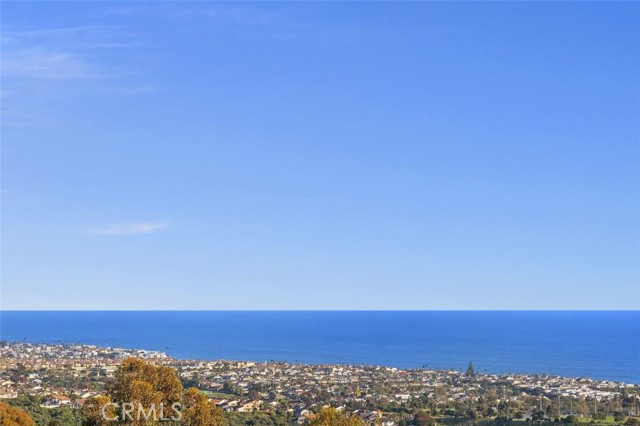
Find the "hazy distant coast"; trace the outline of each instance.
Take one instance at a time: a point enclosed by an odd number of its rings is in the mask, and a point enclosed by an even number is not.
[[[637,361],[640,342],[635,336],[640,325],[640,311],[595,312],[549,311],[305,311],[100,311],[0,311],[2,336],[5,340],[47,343],[76,342],[101,346],[132,348],[138,347],[164,352],[176,359],[282,360],[311,364],[351,364],[378,365],[409,369],[421,368],[425,365],[438,370],[464,370],[471,359],[479,372],[503,375],[516,372],[590,378],[640,384],[640,365]]]
[[[610,415],[624,408],[627,414],[636,414],[640,391],[637,385],[611,381],[541,375],[513,374],[501,375],[477,373],[471,364],[466,371],[422,369],[404,369],[364,365],[315,365],[271,361],[267,362],[174,359],[161,351],[115,348],[76,344],[36,344],[21,342],[2,342],[0,349],[0,398],[14,398],[21,394],[48,396],[52,404],[71,404],[99,394],[122,360],[131,357],[143,358],[153,363],[174,367],[184,382],[207,392],[226,411],[253,411],[262,406],[278,405],[283,399],[296,402],[287,408],[297,409],[302,405],[316,404],[321,400],[334,406],[348,406],[370,400],[378,409],[390,406],[409,407],[420,404],[433,410],[445,410],[452,415],[462,415],[462,410],[480,404],[478,415],[485,410],[498,416],[500,406],[511,416],[528,416],[537,408],[544,407],[549,416],[576,415],[588,416],[600,413]],[[49,386],[43,378],[55,382],[57,386]],[[508,400],[511,407],[504,406]],[[75,395],[73,402],[69,395]]]

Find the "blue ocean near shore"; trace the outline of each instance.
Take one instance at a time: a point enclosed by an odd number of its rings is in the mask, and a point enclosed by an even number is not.
[[[163,351],[174,357],[188,359],[272,360],[309,363],[370,364],[410,368],[420,367],[464,369],[471,359],[478,371],[497,373],[542,373],[640,383],[640,311],[321,311],[0,311],[0,339],[9,341],[81,343]]]

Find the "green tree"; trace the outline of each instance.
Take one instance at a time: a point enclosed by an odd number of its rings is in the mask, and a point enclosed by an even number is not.
[[[225,380],[223,384],[223,390],[224,392],[233,394],[240,395],[241,393],[240,389],[232,382],[228,380]]]
[[[471,360],[469,363],[466,371],[466,375],[470,377],[475,377],[476,375],[476,373]]]
[[[494,422],[495,426],[510,426],[512,423],[512,419],[508,417],[504,416],[499,416],[495,418]]]
[[[533,411],[531,418],[532,421],[540,423],[541,421],[545,419],[545,413],[543,410],[537,409]]]
[[[614,414],[614,421],[618,423],[623,421],[625,418],[625,416],[623,412],[617,411]]]
[[[430,414],[426,412],[422,412],[415,415],[413,421],[414,419],[414,425],[417,426],[434,426],[436,422]]]

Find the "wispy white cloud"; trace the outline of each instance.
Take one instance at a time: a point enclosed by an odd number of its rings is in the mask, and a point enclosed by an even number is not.
[[[140,45],[137,41],[133,40],[131,35],[112,27],[98,26],[84,26],[68,28],[51,28],[24,30],[6,29],[2,37],[3,60],[1,69],[3,77],[17,77],[50,80],[71,80],[91,78],[108,75],[112,76],[114,70],[106,68],[101,62],[95,60],[97,52],[106,49],[123,49]]]
[[[149,234],[157,232],[170,226],[172,224],[165,222],[143,222],[141,223],[119,224],[110,225],[102,228],[100,228],[89,230],[88,234],[97,235],[132,235]]]
[[[254,27],[259,26],[268,26],[283,25],[285,21],[282,20],[282,15],[270,10],[251,7],[218,7],[213,9],[209,9],[206,13],[207,16],[221,23]]]
[[[56,127],[60,124],[53,116],[5,108],[2,112],[2,117],[0,121],[3,127],[23,127],[27,128],[38,127]]]
[[[92,73],[88,64],[81,58],[73,53],[65,52],[52,52],[37,48],[33,49],[13,51],[5,52],[2,63],[2,75],[6,77],[17,77],[36,78],[50,80],[67,80],[85,78],[89,77]]]
[[[65,27],[27,27],[22,23],[17,25],[5,24],[0,39],[2,50],[2,63],[0,70],[3,81],[2,101],[3,107],[2,127],[26,128],[47,127],[59,122],[64,123],[61,112],[51,107],[49,101],[57,102],[67,97],[72,92],[92,92],[97,95],[108,94],[118,96],[136,96],[158,91],[158,87],[145,78],[148,67],[148,57],[139,53],[145,51],[144,35],[137,31],[114,25],[92,25]]]

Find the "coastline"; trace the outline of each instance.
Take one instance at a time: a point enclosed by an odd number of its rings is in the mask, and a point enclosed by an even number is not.
[[[639,414],[640,386],[621,382],[555,376],[518,374],[499,375],[476,372],[470,362],[467,371],[427,369],[401,369],[374,365],[320,364],[316,365],[273,361],[259,362],[248,361],[175,359],[163,352],[141,349],[112,348],[78,344],[44,344],[2,341],[0,348],[0,399],[10,401],[25,395],[36,398],[47,408],[65,407],[80,408],[85,400],[102,394],[123,360],[133,357],[142,359],[151,364],[167,366],[175,370],[185,386],[193,386],[206,393],[210,401],[228,413],[270,412],[277,406],[280,411],[299,414],[325,405],[353,407],[366,403],[375,412],[376,408],[383,413],[394,407],[402,412],[420,404],[445,416],[466,417],[469,405],[487,401],[489,415],[493,412],[490,404],[510,404],[504,408],[512,416],[530,416],[544,400],[551,416],[575,416],[583,414],[588,417],[598,412],[611,414],[623,403],[627,404],[626,414],[635,416]],[[510,411],[512,405],[521,411]],[[492,403],[486,398],[493,398],[496,402]],[[15,377],[24,378],[16,382]]]
[[[193,359],[173,357],[162,351],[138,348],[128,348],[105,346],[100,346],[75,342],[42,343],[22,341],[10,341],[0,340],[0,355],[5,347],[16,348],[48,348],[55,352],[65,352],[71,349],[79,349],[83,352],[104,351],[115,354],[113,365],[117,365],[123,360],[129,357],[144,359],[151,362],[171,366],[200,365],[204,363],[220,363],[244,365],[269,365],[292,366],[304,366],[314,368],[365,368],[382,369],[401,372],[411,372],[415,371],[453,375],[464,375],[464,371],[455,369],[424,368],[401,368],[385,365],[353,363],[309,363],[293,362],[286,360],[275,360],[261,361],[245,359]],[[537,373],[511,372],[505,374],[491,373],[478,371],[474,373],[477,378],[498,378],[509,377],[518,379],[527,378],[538,378],[561,379],[585,383],[589,382],[613,385],[620,387],[640,387],[640,382],[636,383],[621,381],[591,378],[587,376],[577,377],[564,376],[555,374]],[[62,355],[57,358],[54,354],[53,358],[63,362],[66,358]],[[6,365],[0,356],[0,369]],[[92,358],[78,358],[90,362]],[[76,362],[75,357],[68,360],[72,363]]]
[[[473,360],[480,372],[500,375],[510,373],[554,375],[565,377],[586,377],[630,383],[640,382],[640,367],[636,362],[640,344],[635,338],[640,321],[640,312],[580,312],[406,311],[224,311],[169,312],[165,311],[70,312],[58,311],[0,311],[1,336],[6,340],[40,343],[73,342],[123,348],[139,347],[164,352],[176,359],[233,359],[257,361],[277,360],[310,364],[350,364],[377,365],[407,369],[420,368],[425,365],[438,370],[464,370],[468,362]]]

